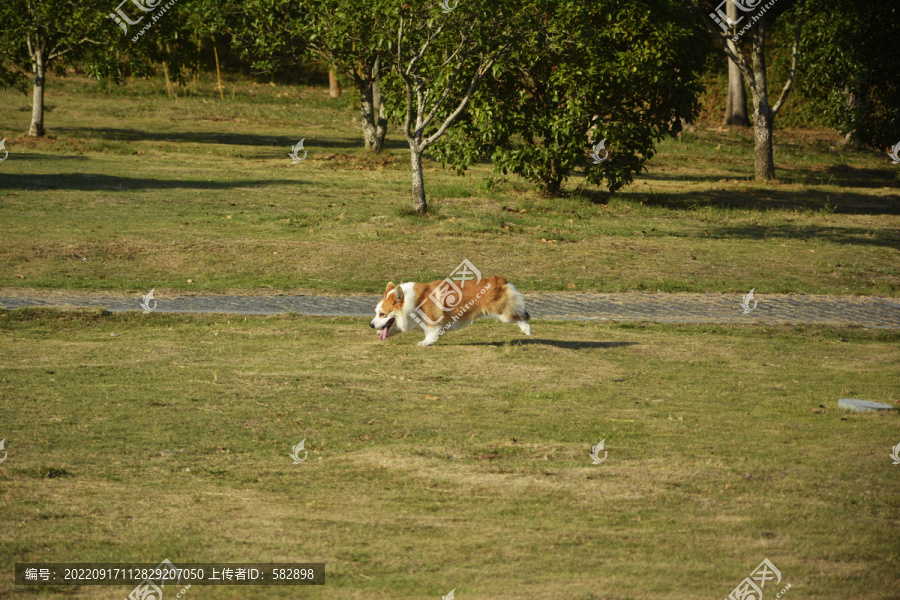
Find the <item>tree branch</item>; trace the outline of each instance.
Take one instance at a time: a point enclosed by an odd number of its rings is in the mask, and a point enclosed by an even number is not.
[[[697,5],[693,7],[698,10],[700,19],[704,25],[713,35],[724,51],[727,56],[738,66],[745,81],[755,97],[756,95],[756,84],[751,67],[740,51],[733,51],[728,44],[729,37],[708,19],[708,15],[702,13]],[[735,49],[737,50],[737,46],[735,42]]]
[[[460,54],[453,72],[451,76],[437,100],[433,108],[429,111],[421,125],[422,130],[432,122],[439,109],[451,92],[454,85],[461,71],[468,53],[463,50]]]
[[[46,59],[49,63],[49,61],[55,59],[68,53],[76,49],[80,45],[84,43],[90,43],[96,45],[101,45],[101,43],[91,39],[87,38],[83,38],[74,44],[64,50],[56,52],[48,53]]]
[[[802,19],[802,13],[804,5],[804,0],[801,1],[798,11],[796,31],[792,49],[792,53],[791,66],[789,76],[781,93],[776,103],[772,109],[772,113],[773,117],[777,114],[785,101],[794,81],[798,64],[799,48],[803,20]]]
[[[425,87],[423,79],[418,73],[415,77],[416,87],[415,91],[417,104],[416,113],[416,128],[414,134],[418,140],[421,136],[421,124],[423,120],[424,109],[425,101],[426,103],[427,92],[423,91]]]
[[[423,150],[441,137],[466,107],[485,73],[491,68],[499,57],[506,51],[508,44],[503,45],[488,57],[482,56],[479,60],[467,89],[456,108],[444,119],[437,131],[423,140],[424,131],[435,120],[440,109],[452,93],[457,80],[463,71],[466,62],[474,48],[467,48],[470,44],[470,31],[463,32],[457,46],[451,54],[443,60],[437,70],[439,75],[448,65],[455,62],[450,75],[430,110],[426,110],[432,91],[426,84],[434,82],[436,78],[429,79],[421,74],[420,63],[431,46],[439,37],[445,27],[445,23],[431,30],[416,54],[409,60],[404,69],[402,46],[404,30],[404,22],[401,16],[398,32],[397,66],[399,74],[405,85],[407,105],[403,128],[410,146]],[[413,130],[413,116],[414,110],[416,121]],[[415,110],[412,105],[415,98]]]
[[[423,58],[425,53],[433,41],[438,37],[445,27],[445,23],[442,23],[436,30],[431,33],[423,44],[418,53],[410,62],[407,68],[407,74],[411,73],[414,66]]]
[[[484,74],[491,68],[504,47],[479,66],[475,73],[465,94],[456,108],[451,114],[447,116],[440,127],[435,133],[424,140],[422,144],[423,148],[428,146],[441,137],[450,125],[466,107]]]
[[[404,22],[401,14],[398,30],[397,53],[397,71],[399,75],[404,81],[406,94],[406,113],[404,121],[403,129],[409,143],[413,145],[414,141],[409,132],[412,119],[412,107],[413,101],[412,84],[407,73],[405,73],[402,67],[402,46]]]

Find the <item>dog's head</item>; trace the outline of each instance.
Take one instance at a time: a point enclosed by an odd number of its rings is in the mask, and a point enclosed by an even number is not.
[[[401,332],[397,324],[397,320],[401,318],[404,299],[404,294],[402,289],[391,282],[387,286],[383,297],[376,307],[376,316],[370,323],[370,327],[379,331],[380,339],[384,340],[393,335]]]

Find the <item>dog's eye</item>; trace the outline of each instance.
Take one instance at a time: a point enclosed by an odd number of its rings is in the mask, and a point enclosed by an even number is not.
[[[382,312],[383,313],[379,313],[379,317],[382,318],[384,318],[386,315]]]

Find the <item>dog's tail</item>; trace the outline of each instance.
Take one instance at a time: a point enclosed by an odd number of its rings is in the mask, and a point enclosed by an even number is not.
[[[510,304],[510,309],[516,320],[522,320],[526,321],[530,319],[530,315],[525,308],[524,304],[524,300],[521,294],[513,284],[507,282],[508,297]]]

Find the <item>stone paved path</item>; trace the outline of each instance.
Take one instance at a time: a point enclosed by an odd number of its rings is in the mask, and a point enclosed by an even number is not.
[[[548,293],[524,295],[526,306],[533,318],[559,320],[632,321],[687,323],[778,323],[843,325],[854,324],[872,328],[900,329],[900,300],[874,297],[836,296],[757,295],[757,308],[746,315],[740,306],[742,295],[712,294],[641,294],[635,293],[607,294]],[[169,297],[157,293],[157,313],[194,313],[267,314],[292,313],[307,316],[373,316],[378,296],[327,297],[323,296],[187,296]],[[12,308],[42,306],[69,309],[103,307],[110,311],[140,311],[141,296],[108,296],[79,293],[70,296],[62,291],[49,292],[41,297],[31,296],[25,290],[0,296],[0,308]]]

